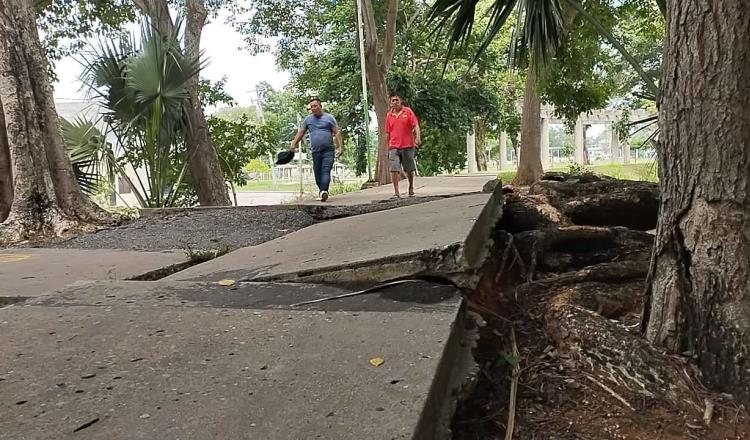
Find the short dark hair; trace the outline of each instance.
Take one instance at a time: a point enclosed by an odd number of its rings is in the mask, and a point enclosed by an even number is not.
[[[319,102],[317,103],[322,104],[322,101],[317,97],[313,97],[309,99],[308,104],[314,102]]]
[[[403,96],[396,92],[392,92],[389,94],[389,98],[397,97],[403,100]]]

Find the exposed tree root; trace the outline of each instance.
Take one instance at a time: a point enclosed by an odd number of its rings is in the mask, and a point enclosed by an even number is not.
[[[651,193],[654,185],[593,178],[585,183],[571,183],[570,176],[560,175],[560,182],[548,181],[533,185],[531,197],[518,187],[508,194],[503,218],[493,239],[497,246],[495,258],[486,265],[477,290],[470,295],[468,303],[488,321],[475,356],[483,372],[471,400],[460,405],[453,425],[454,439],[501,438],[515,425],[514,439],[570,438],[591,439],[741,439],[750,437],[750,425],[745,409],[734,403],[730,396],[707,392],[701,384],[701,376],[689,358],[665,355],[642,338],[639,326],[653,237],[639,229],[647,225],[629,224],[633,228],[592,225],[571,226],[571,216],[589,210],[582,218],[587,222],[599,215],[620,215],[607,207],[628,191],[650,193],[646,196],[628,197],[638,212],[650,212],[649,204],[658,196]]]
[[[22,216],[12,212],[6,221],[0,224],[0,245],[9,245],[27,241],[43,240],[52,237],[59,237],[93,231],[102,225],[116,224],[124,221],[125,217],[118,215],[105,215],[97,216],[95,221],[90,217],[85,220],[75,219],[65,215],[57,208],[50,208],[45,210],[42,215]]]
[[[591,374],[608,386],[620,390],[620,395],[633,407],[643,407],[655,400],[667,402],[683,411],[702,411],[703,397],[696,392],[695,372],[686,361],[664,355],[638,335],[628,331],[616,322],[605,318],[600,312],[615,316],[621,316],[639,304],[642,290],[638,288],[641,283],[618,285],[603,283],[582,283],[555,289],[547,311],[547,332],[559,351],[569,356],[572,363],[570,367]]]
[[[548,203],[560,210],[573,224],[599,226],[623,226],[640,230],[649,230],[655,227],[658,213],[659,197],[657,185],[649,182],[638,182],[609,179],[584,183],[569,181],[544,180],[532,185],[528,194],[545,197]]]

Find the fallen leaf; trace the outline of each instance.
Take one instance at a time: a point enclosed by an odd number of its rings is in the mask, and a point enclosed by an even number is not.
[[[222,279],[224,280],[221,280],[217,283],[221,286],[232,286],[236,283],[235,280],[227,279]]]
[[[384,363],[385,362],[384,359],[380,358],[381,357],[377,357],[370,360],[371,365],[375,366],[373,367],[378,367]]]

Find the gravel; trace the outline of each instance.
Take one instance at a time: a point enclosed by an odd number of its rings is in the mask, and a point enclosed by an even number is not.
[[[238,207],[178,210],[162,215],[147,215],[120,226],[105,228],[69,239],[50,239],[42,242],[24,243],[19,247],[33,247],[87,249],[117,249],[154,251],[179,249],[206,250],[233,250],[241,247],[258,245],[319,222],[396,208],[436,200],[443,197],[417,197],[385,200],[366,204],[350,206],[324,205],[303,205],[296,207],[280,207],[276,209],[266,209],[255,207]]]
[[[190,248],[194,250],[205,249],[235,249],[240,247],[257,245],[311,225],[316,222],[312,216],[301,210],[290,210],[217,209],[207,210],[187,211],[165,217],[143,217],[118,227],[108,228],[60,242],[45,242],[43,247],[89,249],[163,250],[182,249]]]

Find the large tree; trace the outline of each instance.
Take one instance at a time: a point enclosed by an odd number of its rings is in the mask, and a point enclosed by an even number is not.
[[[720,390],[734,393],[746,402],[750,400],[750,151],[748,142],[750,136],[750,12],[744,0],[716,0],[710,1],[685,0],[667,2],[667,28],[659,116],[660,129],[659,168],[662,191],[662,200],[644,318],[647,339],[674,352],[693,354],[709,384]]]
[[[55,109],[44,51],[40,43],[32,0],[5,0],[0,5],[0,111],[4,129],[0,131],[0,166],[5,166],[0,206],[7,206],[8,189],[6,172],[8,159],[13,180],[13,196],[9,212],[0,230],[0,241],[16,241],[38,233],[60,233],[78,223],[102,222],[108,220],[108,215],[85,196],[79,188],[62,138],[59,119]]]
[[[186,111],[189,122],[186,139],[188,155],[188,165],[200,206],[231,205],[224,178],[219,159],[208,130],[202,104],[199,98],[199,78],[196,74],[187,84],[187,88],[190,98]],[[200,42],[202,31],[207,19],[208,13],[202,0],[185,0],[185,16],[186,24],[184,34],[184,42],[186,54],[192,57],[198,57],[200,50]],[[147,16],[151,17],[158,28],[165,35],[173,34],[174,24],[170,16],[167,0],[134,0],[136,4]]]

